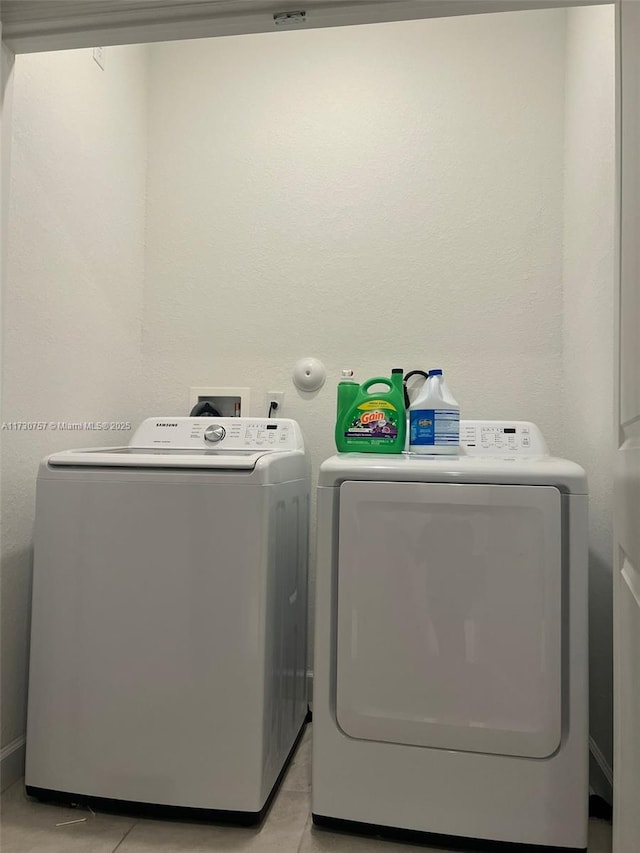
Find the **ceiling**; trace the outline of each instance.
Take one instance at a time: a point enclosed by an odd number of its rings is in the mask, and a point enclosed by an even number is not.
[[[0,0],[3,39],[15,53],[115,44],[137,43],[287,29],[332,26],[468,14],[595,4],[603,0]],[[290,24],[276,26],[273,14],[305,10],[304,23],[298,17]]]

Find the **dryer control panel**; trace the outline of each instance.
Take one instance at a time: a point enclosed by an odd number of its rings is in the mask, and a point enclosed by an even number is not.
[[[209,417],[178,417],[174,418],[148,418],[137,429],[130,442],[130,447],[141,448],[171,448],[183,450],[218,450],[227,452],[242,451],[287,451],[304,449],[304,442],[297,422],[287,418]]]
[[[549,455],[548,448],[540,430],[534,423],[522,421],[496,421],[460,420],[460,443],[465,449],[468,456],[502,456],[506,457],[517,456],[536,456]]]

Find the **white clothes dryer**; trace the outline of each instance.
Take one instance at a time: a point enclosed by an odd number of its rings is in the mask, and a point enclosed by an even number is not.
[[[140,811],[191,809],[203,816],[245,823],[260,821],[307,717],[307,584],[310,463],[298,424],[288,419],[240,418],[150,418],[138,428],[129,446],[60,452],[48,457],[40,467],[37,486],[25,790],[35,797],[80,802],[122,801]]]
[[[319,474],[315,638],[312,808],[314,823],[391,834],[404,830],[432,834],[439,843],[449,837],[539,845],[547,849],[586,848],[588,819],[588,718],[587,681],[588,497],[585,471],[572,462],[550,457],[541,433],[532,422],[461,422],[462,451],[458,457],[399,455],[339,454],[323,462]]]

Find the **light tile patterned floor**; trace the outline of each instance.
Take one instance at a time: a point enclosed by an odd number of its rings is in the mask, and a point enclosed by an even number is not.
[[[100,813],[93,815],[82,810],[43,804],[27,799],[21,781],[2,794],[1,853],[116,853],[184,853],[333,853],[426,853],[434,848],[339,834],[313,828],[310,813],[311,728],[309,725],[267,817],[259,828],[243,828],[153,820],[140,820]],[[605,822],[593,819],[590,823],[589,853],[611,853],[611,826]],[[57,823],[87,816],[86,822],[57,827]]]

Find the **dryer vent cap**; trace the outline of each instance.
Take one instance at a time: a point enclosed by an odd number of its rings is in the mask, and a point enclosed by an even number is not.
[[[194,406],[190,413],[190,417],[221,417],[221,414],[218,409],[213,406],[210,401],[206,400],[198,403]]]

